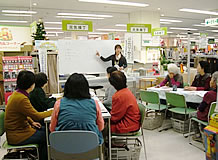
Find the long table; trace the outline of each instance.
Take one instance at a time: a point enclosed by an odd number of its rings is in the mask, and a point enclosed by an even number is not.
[[[107,109],[104,106],[98,98],[94,93],[91,93],[93,99],[98,101],[99,105],[101,109],[102,115],[103,118],[108,121],[108,133],[109,149],[108,147],[109,153],[109,160],[111,160],[111,136],[110,121],[111,116]],[[46,127],[46,138],[48,153],[48,160],[50,160],[51,159],[50,154],[50,150],[49,135],[49,126],[51,119],[51,117],[48,117],[44,119],[44,120]]]
[[[166,99],[165,92],[170,92],[179,94],[184,95],[184,96],[186,100],[186,102],[199,103],[201,103],[205,94],[208,92],[206,91],[186,91],[182,88],[177,88],[177,91],[173,91],[173,89],[168,87],[161,87],[159,88],[151,87],[146,89],[149,91],[154,91],[159,93],[160,100],[161,99]]]

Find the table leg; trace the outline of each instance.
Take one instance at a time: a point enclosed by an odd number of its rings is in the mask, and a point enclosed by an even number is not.
[[[109,151],[108,150],[109,154],[109,160],[111,160],[111,134],[110,121],[110,117],[108,120],[108,139],[109,145],[108,149]]]
[[[48,160],[50,160],[50,154],[49,141],[49,134],[48,136],[49,133],[48,128],[49,130],[48,126],[49,128],[48,124],[50,123],[46,122],[45,125],[46,123],[46,143],[47,141],[46,145],[47,143],[47,148]]]

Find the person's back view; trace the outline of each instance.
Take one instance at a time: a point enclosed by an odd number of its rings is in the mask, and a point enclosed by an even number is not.
[[[105,97],[103,101],[104,106],[110,111],[111,111],[112,107],[112,97],[116,91],[116,89],[111,85],[106,89],[105,96]],[[110,78],[110,74],[115,71],[117,71],[117,68],[115,67],[108,67],[107,70],[107,74],[108,78]]]
[[[86,130],[95,132],[98,135],[99,139],[99,143],[102,144],[103,142],[103,138],[101,133],[101,129],[102,131],[104,127],[104,122],[98,102],[95,102],[92,98],[91,100],[91,96],[89,92],[89,87],[88,82],[85,77],[81,74],[73,73],[68,79],[65,85],[64,92],[64,96],[61,100],[57,101],[54,107],[54,111],[52,115],[50,128],[51,132],[55,131],[72,130]]]
[[[114,133],[125,133],[137,131],[140,129],[140,113],[138,105],[135,97],[132,93],[127,87],[126,82],[127,84],[126,77],[123,72],[118,71],[114,71],[111,75],[109,79],[110,82],[114,87],[117,91],[113,96],[112,99],[112,109],[110,113],[111,113],[111,132]]]

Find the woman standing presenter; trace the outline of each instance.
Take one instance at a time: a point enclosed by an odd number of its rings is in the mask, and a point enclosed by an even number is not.
[[[112,60],[112,66],[116,67],[118,70],[122,70],[126,68],[127,67],[127,63],[126,59],[121,53],[122,48],[121,45],[117,44],[115,47],[115,54],[108,56],[110,57],[104,58],[102,55],[101,57],[99,53],[98,50],[96,54],[99,58],[100,57],[101,60],[105,62]]]

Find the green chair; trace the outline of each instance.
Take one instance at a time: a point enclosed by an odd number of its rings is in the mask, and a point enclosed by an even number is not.
[[[215,113],[216,103],[217,102],[213,102],[212,104],[211,102],[210,108],[208,114],[208,122],[207,122],[200,120],[196,117],[192,117],[189,122],[189,135],[188,133],[189,139],[189,144],[190,144],[204,151],[204,149],[199,148],[199,147],[194,145],[194,144],[191,143],[191,138],[192,132],[191,131],[192,121],[195,121],[199,123],[197,124],[203,124],[201,125],[207,126],[209,123],[210,118],[212,114],[217,113],[216,111]]]
[[[185,115],[185,119],[186,121],[187,117],[188,114],[188,118],[191,113],[196,112],[196,110],[191,108],[187,108],[185,97],[182,95],[181,95],[174,93],[166,92],[165,95],[166,93],[166,98],[167,104],[169,109],[167,109],[173,113],[171,114],[175,113]],[[173,108],[170,108],[171,107]]]
[[[159,94],[156,92],[144,90],[140,90],[140,96],[141,100],[147,103],[148,103],[145,107],[147,108],[145,109],[152,110],[156,110],[154,111],[158,110],[160,113],[160,111],[168,109],[167,108],[167,106],[162,104],[160,104]]]
[[[10,153],[10,151],[15,149],[18,150],[25,150],[31,148],[35,148],[37,152],[37,159],[39,159],[39,157],[38,144],[34,144],[22,145],[17,145],[19,146],[13,145],[9,145],[7,141],[7,139],[3,144],[2,146],[3,148],[8,150]],[[5,131],[4,126],[4,121],[5,113],[4,111],[0,111],[0,136],[2,136],[3,135]]]
[[[142,137],[143,141],[144,150],[145,156],[145,160],[147,160],[147,156],[146,152],[145,141],[144,134],[142,126],[144,121],[145,113],[145,109],[146,109],[144,105],[140,103],[138,105],[140,112],[141,117],[140,120],[140,127],[139,131],[128,133],[124,133],[118,134],[120,133],[116,134],[118,133],[112,133],[112,139],[135,139],[141,137]]]

